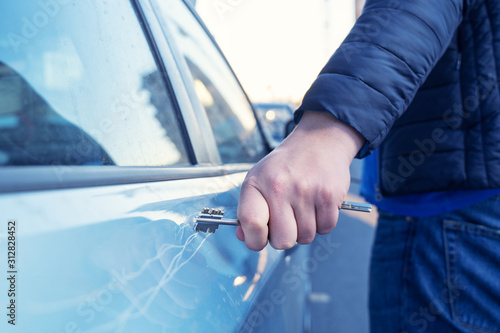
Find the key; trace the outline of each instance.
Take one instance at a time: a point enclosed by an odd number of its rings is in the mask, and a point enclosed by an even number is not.
[[[354,211],[365,212],[370,213],[372,208],[371,204],[352,202],[346,202],[344,201],[341,205],[341,209],[346,210],[350,210]]]
[[[231,225],[238,226],[240,222],[236,219],[228,219],[223,217],[224,213],[220,208],[219,210],[207,208],[203,208],[200,214],[195,219],[194,231],[199,231],[213,233],[218,229],[219,225],[223,224],[224,225]]]
[[[240,226],[239,220],[235,219],[224,218],[224,212],[219,209],[203,208],[198,216],[195,217],[195,221],[194,230],[198,232],[200,231],[203,232],[214,233],[219,227],[219,225],[225,225]],[[371,212],[371,206],[370,204],[351,202],[343,202],[340,209],[347,210],[363,212]]]

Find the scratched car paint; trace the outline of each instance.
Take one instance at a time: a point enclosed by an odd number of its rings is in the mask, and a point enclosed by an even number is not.
[[[204,198],[193,195],[193,188],[203,187],[206,180],[194,180],[162,182],[146,185],[133,185],[12,195],[2,197],[3,216],[16,216],[20,226],[20,274],[20,312],[19,326],[31,331],[41,326],[62,331],[71,327],[88,331],[138,331],[139,327],[149,332],[160,331],[159,327],[172,329],[202,331],[234,331],[243,320],[256,294],[251,290],[263,282],[257,277],[269,275],[281,254],[268,248],[260,253],[249,252],[234,236],[234,229],[222,228],[215,235],[195,233],[192,228],[193,208],[201,204],[223,207],[234,206],[237,188],[229,183],[217,193],[206,193]],[[65,206],[54,205],[54,200],[60,200],[61,195],[65,196]],[[240,182],[243,174],[231,176]]]
[[[222,226],[213,234],[193,231],[194,218],[204,206],[222,209],[227,217],[235,219],[240,186],[250,166],[268,151],[248,101],[228,67],[214,71],[210,66],[227,66],[211,38],[192,44],[204,30],[189,4],[179,1],[120,1],[116,2],[44,0],[38,2],[23,1],[0,4],[0,270],[5,274],[7,223],[11,218],[17,221],[17,285],[15,325],[9,324],[4,314],[0,323],[0,332],[261,332],[303,332],[308,281],[306,272],[297,270],[308,257],[308,247],[304,246],[287,251],[277,251],[268,246],[262,252],[252,252],[235,238],[234,227]],[[6,313],[8,281],[0,280],[0,301]],[[166,12],[193,17],[175,22]],[[219,60],[197,58],[204,50]],[[190,20],[196,27],[179,26]],[[220,102],[225,92],[233,96]],[[192,40],[185,38],[194,29]],[[232,137],[227,133],[240,130]]]

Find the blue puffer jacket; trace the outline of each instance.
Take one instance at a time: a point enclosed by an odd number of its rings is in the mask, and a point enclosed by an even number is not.
[[[500,93],[498,85],[500,74],[500,0],[368,0],[363,13],[346,39],[324,68],[305,96],[302,104],[296,113],[297,121],[305,110],[330,112],[338,119],[357,129],[365,138],[367,142],[357,156],[364,157],[378,147],[380,182],[384,196],[448,190],[500,188]]]

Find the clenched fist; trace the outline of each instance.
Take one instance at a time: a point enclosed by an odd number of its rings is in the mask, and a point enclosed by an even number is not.
[[[236,231],[237,238],[245,242],[249,249],[260,252],[269,242],[275,249],[287,249],[293,247],[296,243],[307,244],[312,242],[316,233],[325,234],[329,232],[336,226],[340,207],[348,191],[350,183],[349,167],[353,159],[364,143],[364,139],[354,128],[339,122],[330,113],[305,112],[298,126],[275,150],[264,158],[250,170],[242,186],[237,214],[241,224]]]

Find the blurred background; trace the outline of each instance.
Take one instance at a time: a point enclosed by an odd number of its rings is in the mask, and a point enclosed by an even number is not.
[[[212,33],[225,54],[250,98],[254,102],[278,102],[299,104],[304,94],[327,61],[348,33],[356,18],[356,4],[360,9],[361,1],[349,0],[197,0],[196,9]]]

